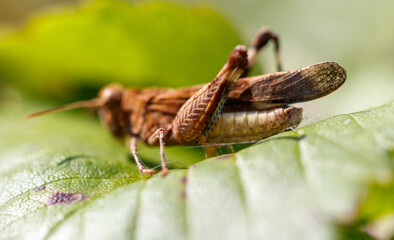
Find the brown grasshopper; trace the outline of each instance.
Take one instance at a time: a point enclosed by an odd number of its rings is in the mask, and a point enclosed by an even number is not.
[[[258,140],[271,136],[299,124],[302,117],[302,109],[288,106],[288,104],[312,100],[327,95],[341,86],[346,78],[346,71],[338,64],[334,62],[326,62],[295,70],[245,78],[239,78],[245,75],[254,64],[258,51],[270,40],[274,41],[277,68],[280,69],[278,37],[266,28],[262,28],[254,39],[252,46],[248,51],[245,47],[240,45],[234,48],[229,57],[227,62],[217,75],[214,80],[207,84],[178,89],[155,88],[137,89],[126,89],[116,84],[112,84],[105,87],[100,91],[96,99],[82,101],[32,114],[28,118],[55,111],[89,107],[98,108],[100,116],[114,136],[121,138],[125,137],[129,139],[130,151],[135,160],[140,172],[144,174],[153,174],[154,170],[144,168],[137,154],[137,138],[149,145],[160,145],[162,174],[167,175],[168,169],[164,152],[164,145],[177,145],[215,143],[225,143]]]

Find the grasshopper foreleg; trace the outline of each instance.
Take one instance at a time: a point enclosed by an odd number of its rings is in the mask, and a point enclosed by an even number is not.
[[[159,128],[152,134],[149,140],[149,141],[153,141],[155,138],[159,138],[160,151],[161,161],[161,172],[162,176],[166,176],[168,173],[168,168],[165,156],[164,147],[164,130],[163,128]]]
[[[137,154],[137,138],[133,136],[130,139],[130,151],[133,156],[134,159],[137,165],[140,172],[140,173],[145,174],[153,174],[155,170],[149,169],[144,168],[140,159]]]

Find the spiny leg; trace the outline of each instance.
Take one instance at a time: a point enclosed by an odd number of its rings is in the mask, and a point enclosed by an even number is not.
[[[161,173],[163,177],[167,175],[168,173],[168,168],[165,156],[164,147],[164,130],[163,128],[159,128],[151,135],[149,141],[153,141],[155,137],[156,138],[159,138],[160,149],[161,163]]]
[[[204,149],[205,157],[207,158],[211,158],[217,156],[217,146],[206,146]]]
[[[209,146],[205,146],[204,149],[205,157],[208,158],[216,157],[218,155],[224,154],[223,153],[221,150],[221,146],[219,145],[207,145]],[[235,153],[235,151],[232,145],[225,145],[225,146],[228,150],[231,153]]]
[[[137,154],[137,138],[133,136],[131,136],[130,139],[130,151],[133,156],[134,159],[138,167],[140,173],[145,174],[153,174],[154,172],[154,170],[152,169],[147,169],[142,165],[142,161],[140,159]]]
[[[231,153],[235,153],[234,147],[231,144],[222,146],[220,144],[216,145],[215,144],[211,145],[208,145],[204,147],[204,150],[205,158],[210,158],[215,157],[219,155],[227,154]],[[222,148],[223,147],[225,147],[227,150],[226,149],[223,153]]]
[[[275,60],[277,69],[277,71],[282,71],[282,69],[279,52],[279,40],[276,34],[272,33],[270,29],[266,27],[262,27],[254,38],[252,42],[252,46],[248,49],[248,65],[246,70],[242,75],[242,77],[246,76],[251,68],[253,67],[257,59],[257,57],[259,50],[265,46],[270,40],[274,41],[275,46],[274,47]]]
[[[227,149],[232,153],[235,153],[235,149],[234,149],[233,145],[226,145]]]
[[[227,62],[218,74],[215,79],[206,85],[191,97],[189,99],[181,108],[178,112],[171,126],[171,139],[179,143],[188,143],[192,142],[201,143],[205,141],[205,138],[220,113],[223,106],[227,98],[229,92],[237,79],[238,79],[245,69],[247,65],[247,52],[245,46],[237,46],[231,53]]]

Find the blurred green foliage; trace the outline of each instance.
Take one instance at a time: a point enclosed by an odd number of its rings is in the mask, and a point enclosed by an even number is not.
[[[67,8],[36,16],[23,30],[5,37],[0,42],[0,79],[34,96],[41,95],[64,100],[92,97],[103,85],[113,82],[118,82],[128,86],[164,86],[168,87],[183,86],[210,81],[225,62],[231,49],[239,43],[239,39],[226,21],[214,12],[204,8],[184,8],[172,4],[154,3],[136,5],[115,1],[98,0],[84,5],[77,9]]]

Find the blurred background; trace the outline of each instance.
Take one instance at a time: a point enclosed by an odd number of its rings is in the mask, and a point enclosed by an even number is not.
[[[231,49],[237,44],[248,44],[260,26],[269,26],[281,39],[281,56],[284,68],[288,70],[303,67],[325,61],[335,61],[344,66],[348,74],[348,79],[340,89],[328,96],[315,101],[303,104],[306,122],[315,121],[339,114],[357,111],[384,104],[394,99],[394,0],[304,1],[268,1],[246,0],[240,1],[200,0],[178,1],[124,1],[26,0],[0,0],[0,99],[3,103],[8,101],[37,102],[52,106],[76,100],[93,98],[103,85],[112,82],[119,82],[126,86],[144,87],[149,86],[161,86],[176,87],[208,82],[214,77],[224,63]],[[261,54],[256,73],[275,72],[272,43]]]

